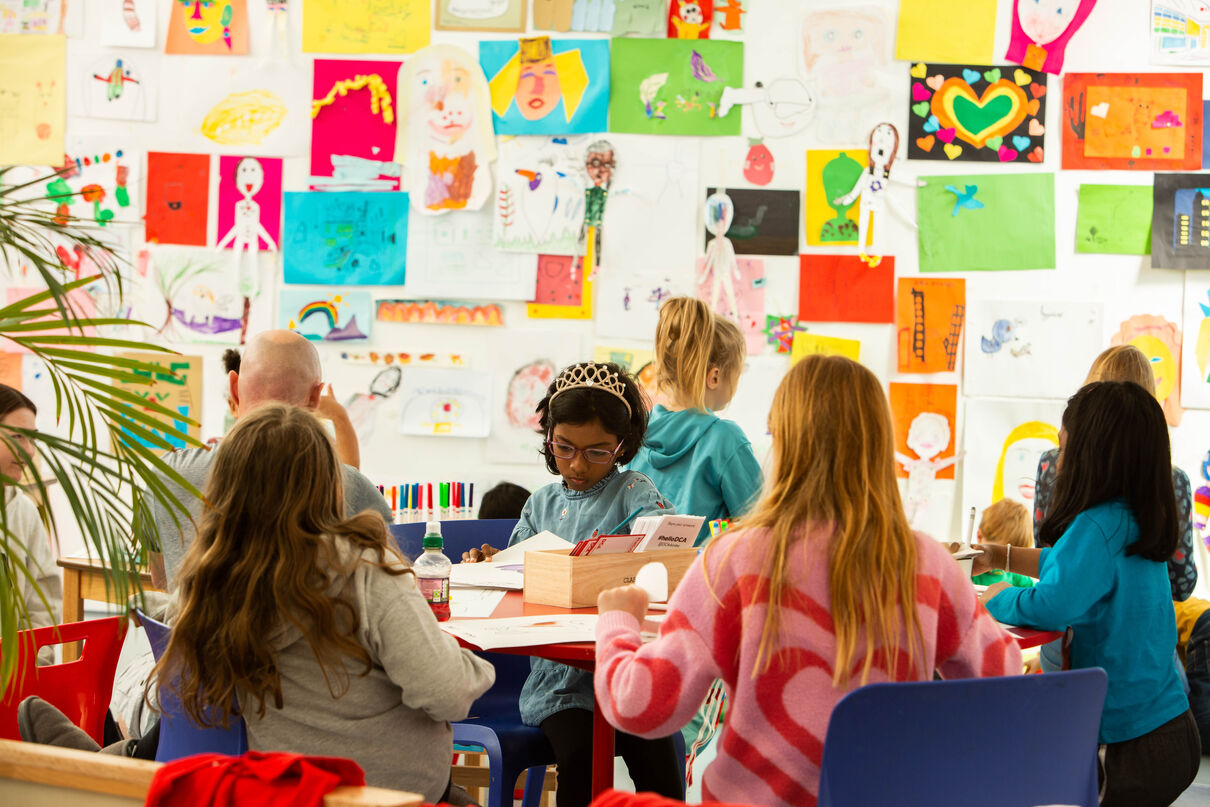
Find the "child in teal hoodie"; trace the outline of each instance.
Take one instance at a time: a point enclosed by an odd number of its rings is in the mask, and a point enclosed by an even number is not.
[[[645,474],[663,494],[671,499],[678,513],[705,517],[706,521],[738,518],[755,501],[762,485],[762,472],[748,439],[736,423],[719,418],[713,411],[725,408],[735,394],[747,349],[737,325],[714,313],[702,300],[680,296],[666,301],[661,309],[656,337],[657,384],[668,401],[653,408],[644,444],[628,469]],[[704,524],[696,544],[701,545],[710,535]]]

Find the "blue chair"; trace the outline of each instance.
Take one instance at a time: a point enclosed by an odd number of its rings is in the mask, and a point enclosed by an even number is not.
[[[444,543],[443,552],[453,563],[461,562],[463,552],[473,548],[477,549],[485,543],[500,549],[505,548],[516,524],[517,519],[486,519],[482,520],[450,520],[441,522]],[[422,541],[426,528],[426,522],[413,522],[402,524],[391,525],[390,530],[402,554],[410,560],[414,560],[423,552]]]
[[[176,695],[167,686],[158,686],[157,697],[161,714],[159,741],[156,753],[156,761],[165,762],[201,753],[218,753],[230,755],[240,755],[248,750],[245,724],[242,718],[232,718],[229,728],[201,728],[194,724],[184,712]],[[154,655],[158,662],[168,645],[171,631],[169,627],[136,610],[138,619],[145,630]]]
[[[853,807],[881,804],[915,807],[979,802],[982,807],[1017,807],[1021,805],[1058,804],[1094,807],[1098,804],[1097,739],[1107,684],[1107,675],[1100,667],[1044,674],[963,680],[872,684],[846,694],[832,713],[824,746],[818,807]]]

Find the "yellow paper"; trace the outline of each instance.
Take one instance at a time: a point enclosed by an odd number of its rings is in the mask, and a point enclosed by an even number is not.
[[[837,199],[849,193],[868,163],[868,147],[856,146],[848,149],[812,149],[807,151],[804,213],[807,244],[813,246],[856,245],[858,238],[858,219],[860,200],[855,200],[848,205],[837,203]],[[872,226],[868,238],[874,237]]]
[[[303,51],[322,53],[389,54],[409,54],[430,44],[431,0],[382,0],[370,3],[365,0],[303,0]]]
[[[996,0],[900,0],[895,58],[899,60],[983,65],[992,63],[996,17]]]
[[[0,165],[61,165],[64,159],[66,58],[66,37],[59,35],[14,35],[0,35]]]
[[[592,296],[593,282],[584,277],[584,271],[582,266],[577,265],[577,271],[582,281],[582,291],[580,305],[565,305],[545,303],[527,303],[527,314],[529,318],[576,319],[591,319],[593,310],[593,300]]]
[[[808,355],[837,355],[846,357],[858,362],[861,342],[858,340],[827,336],[805,332],[796,332],[792,344],[791,359],[792,365]]]
[[[1183,159],[1185,155],[1186,90],[1182,87],[1155,87],[1094,85],[1088,88],[1085,106],[1085,152],[1085,157]],[[1158,122],[1180,122],[1181,126],[1169,125],[1154,125]]]

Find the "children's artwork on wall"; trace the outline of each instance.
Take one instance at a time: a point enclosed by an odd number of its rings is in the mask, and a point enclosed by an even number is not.
[[[1079,190],[1076,230],[1076,253],[1089,253],[1147,255],[1151,252],[1152,204],[1152,189],[1146,186],[1106,185],[1081,184]]]
[[[172,355],[150,352],[125,352],[120,357],[155,365],[160,369],[153,373],[135,372],[146,379],[145,383],[115,382],[115,387],[138,396],[179,413],[180,419],[173,421],[175,429],[195,439],[200,438],[200,427],[187,421],[202,422],[202,400],[204,359],[200,356]],[[187,447],[184,439],[161,432],[154,432],[178,450]],[[156,449],[160,447],[124,428],[125,437],[136,444]],[[138,423],[140,429],[154,431],[144,424]]]
[[[487,437],[491,429],[491,400],[492,374],[484,371],[453,369],[410,368],[404,371],[399,394],[402,404],[401,432],[406,435],[475,438]]]
[[[378,300],[375,305],[376,317],[380,322],[486,326],[498,327],[504,324],[502,307],[497,304],[487,304],[477,305],[461,302],[437,300]]]
[[[1153,217],[1151,229],[1150,255],[1152,268],[1169,269],[1202,269],[1210,267],[1210,174],[1178,174],[1158,173],[1154,175],[1153,198]]]
[[[12,34],[0,36],[0,165],[58,165],[63,156],[66,119],[66,38],[58,35],[36,36]]]
[[[667,0],[614,0],[614,13],[610,33],[615,37],[630,35],[642,37],[658,37],[664,34],[666,21],[664,13]]]
[[[527,5],[525,0],[437,0],[434,28],[441,30],[499,32],[524,32],[526,28]]]
[[[285,123],[288,113],[286,102],[272,90],[264,89],[231,92],[210,108],[204,117],[200,128],[201,134],[215,144],[233,146],[255,146],[264,144],[267,138]]]
[[[492,211],[482,210],[461,212],[443,217],[412,217],[408,226],[408,265],[406,294],[418,298],[454,298],[471,295],[480,299],[515,300],[527,301],[533,299],[535,289],[536,255],[505,253],[492,249]]]
[[[355,291],[333,292],[322,289],[295,288],[287,286],[280,289],[278,311],[280,327],[296,331],[311,341],[347,341],[368,339],[373,315],[373,307],[370,291]]]
[[[797,333],[808,331],[807,327],[802,325],[795,316],[766,315],[765,327],[763,331],[766,335],[768,344],[776,346],[776,354],[791,354],[793,341]]]
[[[66,16],[69,12],[66,0],[3,0],[0,4],[0,34],[48,34],[65,33]]]
[[[67,298],[73,309],[77,318],[84,319],[94,318],[97,314],[97,307],[93,297],[84,289],[76,289],[67,293]],[[27,287],[8,285],[5,288],[5,304],[10,305],[46,290],[45,286],[39,287]],[[94,336],[97,329],[90,327],[81,329],[65,327],[58,329],[41,332],[55,335]],[[33,353],[30,350],[16,343],[6,339],[5,349],[20,354]],[[53,314],[38,318],[31,321],[58,320],[62,319],[55,308]],[[44,307],[49,309],[54,305],[52,303]],[[89,347],[85,346],[81,349],[93,350]]]
[[[584,256],[583,263],[589,273],[589,279],[595,277],[601,258],[602,225],[608,196],[617,163],[613,144],[606,140],[595,140],[587,146],[585,156],[585,210],[583,226]],[[572,269],[574,281],[575,265]]]
[[[898,353],[898,373],[932,373],[955,370],[965,318],[965,279],[948,279],[904,277],[898,279],[896,307],[896,338]]]
[[[534,298],[527,306],[527,316],[531,318],[590,319],[593,311],[592,298],[592,280],[582,266],[582,259],[569,256],[539,255],[537,263],[537,278]]]
[[[1055,269],[1054,175],[1015,173],[990,175],[952,175],[924,177],[917,192],[919,269],[923,272],[949,271]]]
[[[791,363],[796,363],[807,356],[812,355],[836,355],[859,361],[861,344],[859,340],[818,334],[811,332],[796,332],[793,337],[791,352]]]
[[[115,54],[90,53],[87,59],[70,61],[75,96],[79,101],[79,112],[86,117],[134,121],[152,121],[156,120],[157,78],[154,69],[145,71],[143,54],[137,54],[133,59],[129,53]]]
[[[1184,329],[1187,336],[1182,342],[1181,377],[1181,403],[1185,408],[1210,409],[1210,270],[1184,272]]]
[[[203,246],[207,244],[210,173],[210,155],[161,152],[148,152],[147,198],[145,221],[145,241],[155,243]]]
[[[396,158],[395,149],[397,124],[396,93],[400,62],[316,59],[314,64],[311,118],[311,175],[316,176],[334,176],[334,162],[338,157],[367,162],[370,179],[384,173],[383,169]]]
[[[151,48],[155,48],[158,28],[157,8],[158,4],[152,0],[102,0],[96,5],[100,6],[100,43],[105,46]]]
[[[759,137],[749,138],[750,149],[744,177],[757,186],[765,184],[772,178],[773,160],[767,147],[761,145],[761,139],[789,137],[803,131],[813,120],[817,104],[814,94],[801,80],[791,77],[781,77],[766,81],[757,81],[752,88],[725,87],[719,103],[718,116],[726,117],[736,105],[748,106],[752,127]],[[752,168],[765,176],[764,180],[749,177],[748,172]],[[762,152],[767,161],[752,159]],[[767,168],[764,172],[758,170],[762,164]]]
[[[734,312],[738,323],[739,306],[736,300],[735,282],[741,278],[733,245],[726,235],[734,220],[734,203],[724,190],[718,189],[708,197],[703,209],[705,226],[709,235],[705,250],[705,257],[698,262],[697,282],[700,296],[717,311],[721,300],[727,306],[725,310]]]
[[[800,25],[802,62],[812,93],[818,103],[816,137],[820,143],[841,144],[860,142],[866,138],[871,128],[883,119],[892,100],[891,91],[897,76],[891,61],[891,23],[883,7],[869,6],[823,8],[811,11],[803,17]]]
[[[722,116],[718,110],[725,87],[743,87],[743,44],[737,42],[642,39],[619,39],[612,42],[611,73],[611,93],[609,97],[609,131],[645,134],[715,136],[740,134],[742,116],[735,108]]]
[[[618,7],[624,0],[532,0],[533,10],[533,27],[537,30],[546,30],[562,32],[578,32],[607,33],[611,31]]]
[[[1143,314],[1133,316],[1122,322],[1120,327],[1111,340],[1111,345],[1132,344],[1147,356],[1155,373],[1156,395],[1164,411],[1166,422],[1171,426],[1179,426],[1183,413],[1181,401],[1181,368],[1177,365],[1178,357],[1182,357],[1182,335],[1179,326],[1160,316]]]
[[[895,59],[907,61],[929,61],[976,64],[989,64],[992,60],[996,15],[996,0],[900,0],[899,7]]]
[[[228,344],[241,344],[245,336],[250,303],[241,292],[229,261],[207,250],[157,249],[152,258],[159,288],[164,300],[164,320],[149,323],[157,328],[160,335],[169,342],[208,342]]]
[[[1202,139],[1202,77],[1200,73],[1067,73],[1063,81],[1063,169],[1197,170],[1201,168]]]
[[[892,124],[884,122],[877,125],[870,133],[866,167],[843,195],[829,201],[835,209],[852,205],[860,197],[857,238],[860,258],[876,266],[884,251],[885,213],[888,207],[914,230],[916,225],[910,214],[889,194],[890,184],[912,187],[911,183],[904,182],[892,174],[892,168],[899,145],[899,132]],[[878,218],[878,227],[873,226]]]
[[[734,322],[739,328],[745,339],[748,354],[762,354],[765,342],[764,326],[765,322],[765,295],[766,273],[763,259],[745,258],[734,259],[732,282],[720,284],[718,280],[718,269],[711,278],[703,270],[706,258],[698,258],[699,277],[696,296],[708,303],[715,312]]]
[[[533,463],[538,460],[542,439],[536,408],[560,369],[582,359],[580,334],[573,331],[543,330],[509,330],[496,335],[485,345],[487,365],[494,368],[492,386],[491,432],[485,444],[487,461],[495,463]]]
[[[172,0],[165,53],[172,54],[215,55],[243,55],[248,53],[248,18],[245,0]]]
[[[582,253],[581,235],[584,228],[585,183],[583,154],[590,139],[582,137],[517,137],[504,139],[500,146],[498,190],[495,198],[493,244],[498,250],[573,255]]]
[[[69,138],[65,154],[60,159],[67,170],[44,185],[46,197],[56,204],[56,215],[60,221],[72,217],[101,226],[137,224],[139,219],[138,192],[141,154],[128,149],[134,139],[127,137],[90,136]]]
[[[639,268],[628,266],[611,266],[609,271],[603,273],[595,285],[596,308],[594,322],[596,336],[601,337],[630,339],[645,338],[656,331],[659,308],[666,299],[675,296],[693,296],[696,292],[696,276],[693,263],[683,271],[674,271],[668,266],[652,265]]]
[[[408,195],[403,193],[346,192],[342,193],[306,192],[288,192],[283,195],[287,234],[283,247],[284,279],[285,283],[305,283],[335,285],[398,285],[404,282],[405,275],[408,220]]]
[[[489,83],[494,130],[498,134],[569,134],[605,131],[610,93],[610,43],[605,40],[553,40],[549,37],[536,37],[510,41],[480,41],[479,60]]]
[[[797,319],[809,322],[845,322],[890,323],[895,321],[894,294],[894,258],[887,256],[875,267],[851,255],[802,254],[800,258],[798,312]]]
[[[714,13],[714,0],[671,0],[668,11],[667,37],[671,39],[708,40]]]
[[[854,148],[845,150],[807,150],[807,174],[805,184],[805,223],[807,244],[813,246],[857,245],[859,205],[840,201],[861,178],[869,153],[864,149]]]
[[[256,254],[260,251],[277,252],[281,241],[282,199],[282,160],[271,158],[220,156],[219,161],[217,228],[219,234],[216,248],[232,250],[233,279],[238,279],[239,288],[243,294],[251,296],[258,287],[259,272]]]
[[[1005,59],[1022,65],[1030,69],[1058,75],[1062,72],[1065,49],[1071,38],[1084,22],[1092,10],[1096,0],[1079,0],[1072,2],[1065,0],[1013,0],[1012,23],[1010,41]]]
[[[964,394],[971,396],[985,396],[1064,399],[1072,393],[1103,346],[1101,303],[1051,300],[1033,301],[990,299],[969,302],[967,309],[967,346],[964,356]]]
[[[0,383],[18,390],[22,390],[23,356],[17,353],[3,352],[0,356]]]
[[[955,467],[962,455],[957,452],[957,386],[950,384],[913,384],[892,382],[889,386],[889,399],[893,420],[895,439],[896,477],[902,481],[904,504],[909,522],[913,528],[923,530],[938,523],[948,523],[951,518],[952,489],[947,496],[938,496],[941,480],[955,480]],[[947,537],[943,531],[938,537]]]
[[[980,511],[995,502],[1005,498],[1018,502],[1034,514],[1037,468],[1042,454],[1058,446],[1058,429],[1066,401],[1054,400],[967,398],[964,413],[965,430],[964,439],[962,513],[974,507]]]
[[[715,3],[714,12],[715,20],[721,30],[729,32],[740,32],[744,30],[743,16],[749,12],[743,6],[744,0],[719,0]]]
[[[733,201],[734,215],[731,225],[725,232],[737,255],[798,255],[800,196],[799,191],[756,189],[727,189],[726,194]],[[716,188],[707,187],[707,197],[717,192]],[[706,229],[707,240],[714,236]]]
[[[1210,65],[1210,42],[1205,35],[1210,28],[1210,8],[1200,0],[1152,0],[1151,52],[1150,61],[1160,64]]]
[[[303,0],[302,52],[361,54],[409,54],[427,46],[430,41],[431,13],[432,3],[427,0],[382,0],[372,3],[347,2],[343,0]]]
[[[919,62],[910,69],[910,108],[908,138],[908,159],[951,161],[982,161],[1000,163],[1042,163],[1045,151],[1045,98],[1047,90],[1047,75],[1010,65],[989,67]]]

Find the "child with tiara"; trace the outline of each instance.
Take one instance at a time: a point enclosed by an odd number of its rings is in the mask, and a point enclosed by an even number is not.
[[[557,377],[536,409],[545,438],[542,452],[548,469],[563,478],[532,493],[510,538],[511,545],[546,529],[573,543],[595,533],[624,532],[632,517],[675,512],[647,477],[634,471],[619,471],[618,467],[631,461],[642,444],[648,419],[637,382],[616,364],[587,362],[566,367]],[[591,754],[593,691],[592,674],[547,660],[535,659],[519,700],[523,722],[541,728],[553,747],[558,768],[557,807],[584,807],[591,799]],[[672,738],[645,740],[619,732],[615,741],[618,752],[624,759],[637,789],[680,799],[684,791]],[[464,554],[464,561],[488,560],[497,550],[487,545]]]

